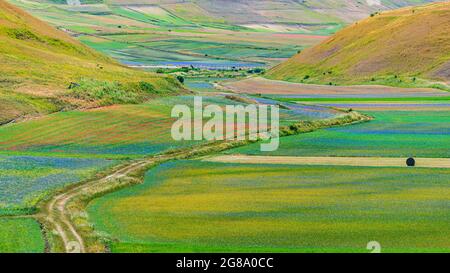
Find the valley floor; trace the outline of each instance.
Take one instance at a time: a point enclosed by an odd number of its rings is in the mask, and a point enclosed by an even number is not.
[[[33,216],[43,225],[46,236],[41,235],[39,224],[32,218],[0,218],[7,223],[1,231],[6,241],[0,242],[1,252],[72,251],[73,241],[85,252],[242,252],[367,252],[366,245],[369,241],[379,241],[384,252],[449,252],[449,226],[450,182],[449,163],[450,123],[447,106],[448,93],[432,90],[411,90],[400,96],[400,88],[374,97],[354,96],[368,91],[351,87],[352,98],[338,92],[315,98],[315,89],[301,97],[268,92],[263,96],[250,94],[245,97],[259,102],[283,105],[281,124],[286,125],[307,120],[312,122],[335,117],[359,109],[375,118],[370,122],[323,129],[308,133],[283,137],[279,149],[273,153],[262,154],[257,143],[237,147],[213,148],[206,143],[172,143],[169,133],[173,120],[167,118],[173,105],[181,103],[192,104],[192,97],[170,97],[139,105],[114,106],[92,110],[57,113],[38,119],[1,127],[0,145],[1,149],[0,183],[9,185],[8,191],[3,187],[2,215],[19,215],[38,213]],[[15,224],[28,231],[34,244],[22,246],[23,237],[10,240]],[[206,102],[222,105],[231,102],[218,92],[204,92]],[[22,186],[18,181],[29,181],[29,192],[22,192],[13,203],[5,198]],[[54,178],[67,176],[69,170],[76,171],[77,179],[56,185]],[[410,156],[416,158],[417,167],[405,168],[405,159]],[[395,101],[394,106],[380,109],[375,106],[387,104],[385,100]],[[79,187],[76,183],[81,180],[87,181]],[[402,104],[408,104],[410,108],[406,112]],[[207,145],[201,153],[198,145]],[[139,182],[145,172],[144,184]]]
[[[148,170],[143,184],[104,196],[90,203],[88,211],[95,228],[109,235],[111,251],[116,252],[367,252],[366,244],[374,240],[380,242],[383,252],[446,252],[450,250],[449,234],[450,174],[449,169],[450,109],[447,105],[449,93],[428,89],[408,89],[377,87],[344,87],[329,91],[328,87],[324,86],[323,94],[315,92],[321,86],[302,86],[303,91],[259,89],[257,84],[250,93],[256,94],[255,99],[262,98],[258,94],[287,103],[328,106],[326,100],[334,100],[332,106],[346,110],[353,107],[374,116],[374,120],[367,123],[324,129],[309,133],[284,137],[278,150],[270,153],[261,153],[256,143],[221,152],[224,154],[201,159],[169,162]],[[407,157],[414,157],[417,163],[416,167],[406,167]],[[386,104],[385,100],[396,101],[395,105],[389,108],[376,106]],[[365,102],[363,106],[353,105],[359,101]],[[238,82],[230,85],[238,86],[242,83]]]

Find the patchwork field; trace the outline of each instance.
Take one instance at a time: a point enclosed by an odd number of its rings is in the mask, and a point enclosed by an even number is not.
[[[446,100],[424,101],[418,101],[406,101],[390,102],[388,101],[384,102],[380,101],[362,102],[331,102],[329,101],[313,102],[314,105],[318,105],[342,109],[351,109],[361,111],[445,111],[450,111],[450,101]]]
[[[35,207],[36,203],[46,197],[52,192],[65,186],[82,181],[99,171],[118,162],[102,159],[61,158],[24,156],[4,156],[0,155],[0,215],[30,214],[36,212]]]
[[[153,100],[145,104],[113,106],[84,111],[73,111],[56,113],[45,117],[21,123],[0,127],[0,149],[9,154],[23,154],[48,155],[49,153],[64,154],[72,156],[93,156],[105,158],[124,158],[155,154],[169,149],[185,147],[197,143],[193,141],[174,141],[171,135],[171,128],[176,119],[170,117],[171,108],[177,104],[193,106],[194,96],[180,96]],[[342,113],[325,107],[302,106],[293,104],[293,110],[280,110],[281,124],[288,124],[303,120],[313,120],[333,117]],[[241,103],[229,100],[222,96],[203,96],[203,105],[214,104],[220,105]],[[83,130],[78,130],[82,126]]]
[[[366,112],[376,118],[372,122],[343,127],[330,128],[306,134],[284,137],[280,143],[279,150],[264,154],[269,155],[312,156],[351,156],[364,157],[368,156],[385,157],[446,157],[450,157],[448,146],[450,142],[450,117],[448,112],[433,111],[429,112],[404,111]],[[261,154],[255,145],[251,145],[225,152],[231,154]]]
[[[365,17],[374,12],[427,1],[404,1],[400,3],[385,2],[377,6],[371,6],[364,2],[352,3],[337,3],[333,0],[326,3],[311,0],[308,4],[294,1],[183,1],[179,2],[167,1],[150,2],[146,1],[116,1],[91,4],[85,3],[80,6],[66,4],[60,1],[45,1],[11,0],[11,2],[25,9],[41,19],[71,34],[84,43],[113,57],[128,65],[145,67],[152,66],[191,66],[213,69],[245,68],[271,66],[289,58],[306,48],[317,44],[355,20]]]
[[[441,84],[420,78],[431,74],[442,80],[448,75],[446,36],[448,5],[444,3],[392,12],[393,19],[384,10],[432,0],[382,1],[374,6],[364,1],[295,1],[151,0],[73,1],[71,5],[59,0],[13,0],[9,1],[59,29],[55,29],[0,0],[0,61],[0,142],[0,252],[67,251],[68,241],[76,240],[87,251],[138,252],[369,252],[366,248],[368,241],[380,241],[383,252],[450,252],[450,95]],[[261,152],[259,142],[220,152],[231,144],[173,140],[170,129],[177,118],[170,118],[173,105],[186,105],[192,110],[195,95],[203,95],[203,105],[256,104],[279,105],[283,137],[279,149],[273,152]],[[377,41],[360,39],[359,30],[367,31],[365,22],[353,24],[349,29],[356,31],[342,37],[357,38],[357,58],[387,48],[388,61],[375,54],[371,65],[358,64],[354,74],[330,69],[294,71],[278,64],[297,54],[316,52],[311,47],[320,43],[326,52],[310,60],[331,59],[353,52],[351,45],[342,51],[327,46],[344,42],[330,36],[352,22],[370,15],[371,28],[384,23],[395,29],[391,19],[402,25],[400,40],[381,31],[369,31]],[[366,67],[378,68],[384,66],[402,68],[403,73],[368,77]],[[366,84],[357,86],[337,86],[339,75],[345,75],[347,82]],[[408,156],[416,159],[416,167],[405,167]],[[392,40],[412,42],[390,47]],[[403,52],[413,59],[397,61]],[[409,73],[409,68],[420,68],[420,74]],[[262,76],[298,82],[294,83],[267,79]],[[432,33],[416,37],[410,33]],[[137,183],[144,172],[144,183]],[[192,149],[175,152],[179,147]],[[105,57],[93,49],[113,57]],[[192,131],[203,129],[194,125]]]
[[[140,4],[121,2],[117,4],[85,5],[79,7],[33,1],[12,0],[13,3],[27,10],[37,17],[63,30],[76,37],[85,44],[109,55],[127,65],[144,67],[163,66],[192,66],[211,69],[221,69],[262,67],[275,64],[287,59],[306,47],[314,45],[323,40],[331,33],[342,27],[342,23],[326,21],[323,25],[319,23],[304,27],[312,29],[304,33],[293,24],[281,24],[270,25],[261,25],[231,24],[216,14],[212,15],[195,4],[184,3],[179,5],[149,5],[145,3]]]
[[[449,168],[450,119],[447,93],[431,89],[411,89],[376,87],[329,87],[295,85],[295,89],[286,97],[281,86],[280,92],[254,88],[251,94],[264,94],[249,97],[262,103],[266,100],[287,103],[293,112],[296,106],[313,108],[318,106],[331,107],[329,111],[357,109],[375,118],[371,121],[350,126],[329,128],[305,134],[283,137],[280,141],[280,147],[276,152],[262,153],[258,144],[252,144],[223,152],[221,156],[198,160],[170,162],[149,170],[144,184],[102,197],[91,203],[88,210],[96,229],[109,237],[111,250],[118,252],[366,252],[366,243],[375,240],[381,243],[383,252],[448,252],[449,216]],[[406,168],[407,157],[415,157],[417,165],[413,168]],[[304,89],[299,98],[298,86]]]
[[[447,182],[450,177],[450,169],[423,169],[323,166],[258,165],[213,163],[198,161],[178,161],[164,164],[149,171],[143,184],[107,195],[92,202],[88,211],[96,229],[110,235],[112,252],[338,252],[367,252],[366,243],[375,239],[380,242],[384,252],[433,252],[448,251],[449,213],[446,206],[449,201],[450,188]]]
[[[31,214],[36,213],[38,203],[58,190],[92,177],[99,172],[130,159],[137,159],[169,150],[201,144],[206,141],[174,141],[171,135],[171,126],[176,119],[169,116],[173,106],[179,104],[193,107],[194,95],[156,99],[144,104],[134,105],[118,105],[86,110],[60,112],[19,123],[12,123],[0,127],[0,216]],[[293,103],[285,103],[292,106],[292,109],[282,109],[280,114],[281,124],[289,124],[300,121],[337,117],[343,113],[326,107],[304,106]],[[231,100],[222,95],[203,96],[204,106],[211,104],[222,106],[226,104],[244,104],[235,100]],[[264,99],[265,103],[275,104],[278,102]],[[4,251],[10,251],[7,245]],[[20,244],[17,251],[22,251]]]

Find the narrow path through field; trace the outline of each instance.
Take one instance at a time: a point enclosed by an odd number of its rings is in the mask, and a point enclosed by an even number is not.
[[[69,191],[54,196],[48,203],[46,220],[50,223],[61,238],[66,252],[71,253],[82,253],[86,252],[85,243],[81,235],[77,231],[68,215],[66,205],[72,199],[84,194],[91,187],[97,187],[101,184],[107,183],[113,180],[125,177],[130,173],[154,162],[153,160],[143,160],[138,162],[135,162],[120,168],[111,174],[98,180],[94,180],[69,190]]]
[[[407,167],[406,162],[407,158],[374,157],[306,157],[284,156],[261,156],[239,155],[223,155],[205,158],[202,161],[228,163],[264,164],[276,164],[299,165],[325,165],[348,166],[386,167]],[[450,158],[415,158],[416,163],[415,167],[428,168],[450,168]]]
[[[74,217],[69,208],[72,200],[75,204],[77,200],[86,199],[86,196],[96,196],[96,194],[103,194],[109,190],[115,190],[114,183],[123,180],[134,181],[138,180],[135,175],[139,175],[140,172],[144,172],[153,165],[170,160],[179,159],[183,159],[202,156],[220,152],[228,149],[247,144],[247,141],[232,140],[234,141],[228,141],[208,143],[195,147],[191,147],[178,151],[174,151],[133,162],[126,163],[101,178],[92,180],[69,189],[62,193],[57,194],[43,204],[43,208],[40,219],[50,231],[58,235],[62,244],[63,249],[56,249],[56,251],[62,251],[72,253],[82,253],[91,251],[89,247],[76,227],[74,223]],[[365,116],[353,113],[346,120],[338,125],[346,125],[370,120]],[[339,117],[337,121],[330,120],[330,123],[322,123],[314,129],[323,128],[336,125],[333,122],[341,121],[342,117]],[[308,132],[312,129],[306,128]],[[51,250],[55,251],[55,247]]]

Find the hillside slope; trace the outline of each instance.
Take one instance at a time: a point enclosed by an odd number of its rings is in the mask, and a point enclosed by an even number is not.
[[[174,79],[131,69],[122,66],[113,60],[88,48],[64,33],[31,16],[17,7],[0,0],[0,124],[26,115],[43,114],[55,111],[63,107],[85,107],[125,102],[137,102],[157,94],[179,92],[180,86]]]
[[[373,83],[403,86],[426,83],[422,79],[450,82],[450,2],[443,2],[417,7],[407,8],[381,13],[351,25],[315,47],[303,51],[286,62],[275,67],[267,73],[267,77],[271,79],[290,81],[296,82],[338,84]]]

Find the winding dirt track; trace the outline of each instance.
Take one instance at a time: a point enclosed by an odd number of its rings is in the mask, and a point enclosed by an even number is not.
[[[220,156],[216,156],[203,159],[205,161],[213,162],[232,163],[263,164],[276,164],[299,165],[319,165],[352,166],[379,167],[407,167],[406,162],[406,158],[373,157],[306,157],[284,156],[259,156],[237,155],[224,155]],[[416,163],[415,167],[426,168],[450,168],[450,158],[415,158]]]
[[[40,218],[51,231],[55,231],[59,236],[63,244],[63,251],[70,253],[83,253],[87,252],[86,244],[82,237],[72,222],[67,206],[72,200],[82,199],[83,196],[90,195],[87,193],[95,193],[105,185],[105,188],[114,182],[122,178],[136,180],[133,174],[147,169],[151,166],[165,161],[177,159],[182,159],[215,153],[241,145],[247,144],[245,141],[235,141],[227,142],[229,141],[208,144],[192,149],[183,150],[178,152],[164,154],[132,162],[117,168],[110,174],[101,178],[92,180],[83,184],[76,186],[54,196],[43,205],[43,209]],[[368,121],[359,115],[357,119],[352,119],[346,124],[351,124],[357,121]]]
[[[132,172],[145,167],[154,163],[155,159],[138,161],[122,167],[105,177],[98,180],[94,180],[71,189],[69,191],[56,195],[48,202],[47,209],[48,214],[46,219],[54,228],[60,237],[64,245],[65,251],[69,253],[85,253],[86,251],[85,243],[83,239],[71,222],[68,215],[66,206],[72,199],[82,195],[92,187],[97,187],[102,184],[125,177]]]

